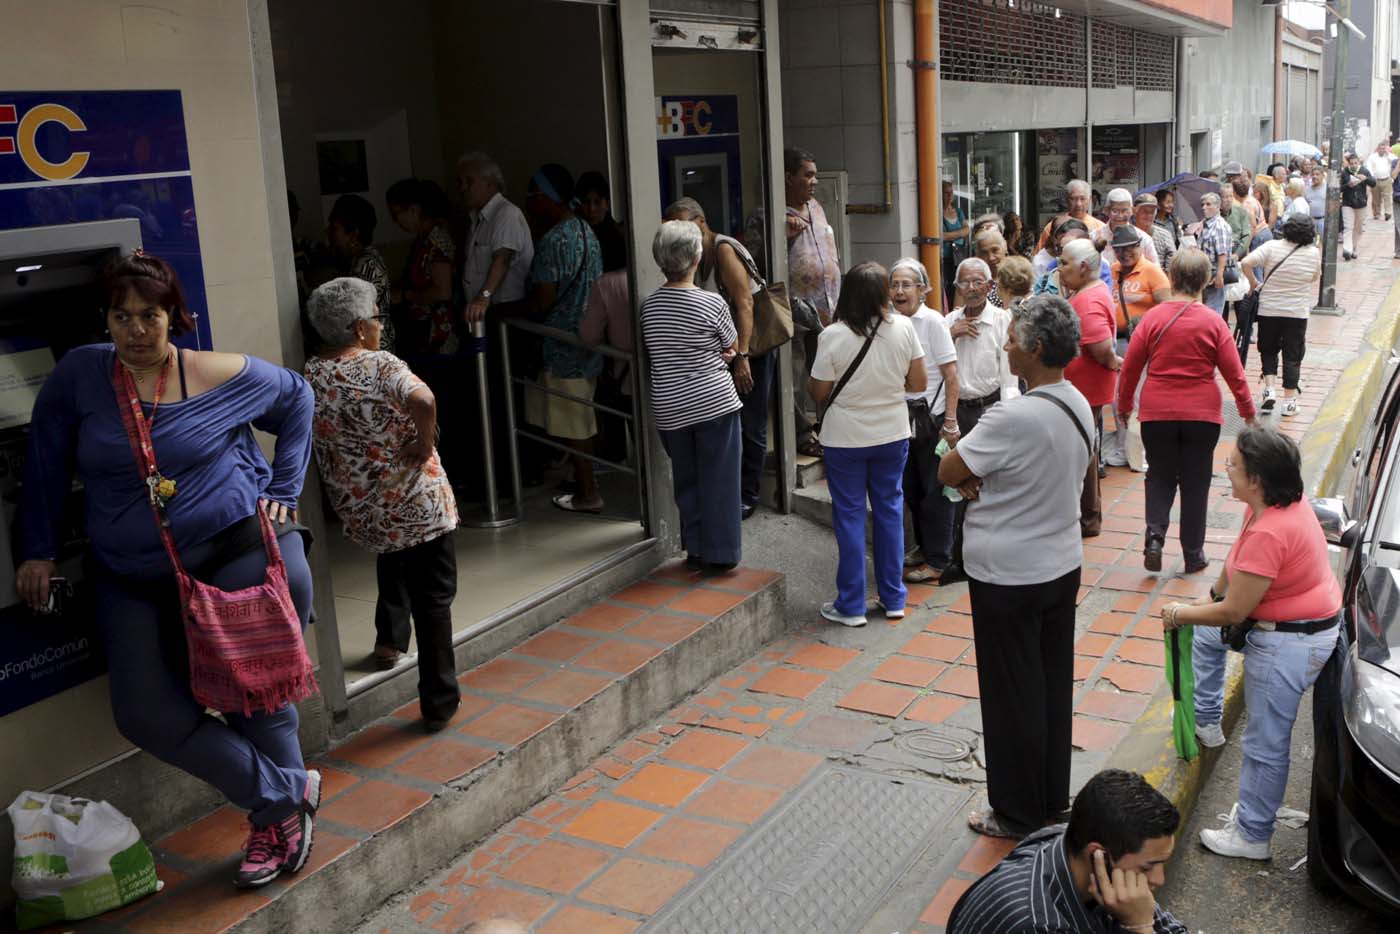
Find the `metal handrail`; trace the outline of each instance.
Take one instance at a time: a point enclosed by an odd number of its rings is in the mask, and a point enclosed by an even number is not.
[[[620,349],[607,344],[590,344],[582,340],[577,334],[520,318],[502,319],[502,325],[509,325],[531,333],[556,340],[586,350],[635,364],[635,354]]]

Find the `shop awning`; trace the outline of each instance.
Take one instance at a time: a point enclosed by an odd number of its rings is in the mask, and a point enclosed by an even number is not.
[[[1231,0],[1055,0],[1053,6],[1125,27],[1161,34],[1185,37],[1221,36],[1231,28],[1233,21],[1233,6]]]

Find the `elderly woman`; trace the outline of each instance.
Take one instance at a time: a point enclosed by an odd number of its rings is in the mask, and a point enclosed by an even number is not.
[[[150,754],[205,781],[250,815],[250,833],[235,883],[254,888],[304,866],[311,845],[312,817],[320,798],[320,773],[305,768],[299,746],[297,708],[289,703],[270,713],[208,715],[192,694],[178,588],[156,524],[146,476],[138,468],[120,410],[129,403],[123,387],[133,387],[151,434],[155,462],[173,492],[163,506],[181,563],[196,579],[227,591],[254,587],[264,582],[269,559],[257,510],[274,520],[293,604],[304,628],[311,609],[312,579],[293,515],[309,461],[312,395],[302,377],[245,355],[178,349],[172,341],[195,327],[178,279],[168,262],[139,252],[110,266],[104,278],[105,322],[113,343],[79,347],[65,354],[44,383],[34,407],[20,510],[21,556],[15,587],[31,608],[45,605],[56,570],[64,508],[76,469],[83,484],[96,622],[106,649],[113,716],[121,735]],[[254,436],[253,427],[276,436],[275,455],[269,465]]]
[[[1094,423],[1089,403],[1065,378],[1065,368],[1080,351],[1079,317],[1065,300],[1042,294],[1014,308],[1006,346],[1012,370],[1027,382],[1028,393],[987,410],[978,424],[940,463],[939,482],[957,487],[970,502],[965,516],[963,562],[969,581],[984,731],[989,809],[973,813],[968,823],[979,833],[1017,838],[1064,818],[1069,802],[1075,611],[1083,554],[1079,525],[1081,486],[1092,459]]]
[[[1145,570],[1156,572],[1162,570],[1162,554],[1173,503],[1180,489],[1181,499],[1179,527],[1185,570],[1188,574],[1204,570],[1209,563],[1204,551],[1207,509],[1214,454],[1222,426],[1222,399],[1214,376],[1218,370],[1232,390],[1241,415],[1252,422],[1255,409],[1232,334],[1222,318],[1199,301],[1210,274],[1210,262],[1199,249],[1180,250],[1170,266],[1171,293],[1167,300],[1149,310],[1133,331],[1117,389],[1118,409],[1125,424],[1137,407],[1147,459]],[[1140,380],[1143,384],[1139,407],[1134,400]]]
[[[737,331],[726,300],[695,285],[703,244],[701,229],[689,220],[664,221],[653,240],[653,256],[668,281],[645,299],[641,307],[641,334],[651,366],[654,415],[663,446],[671,460],[675,498],[680,513],[682,542],[687,552],[687,566],[697,570],[724,571],[737,565],[741,556],[741,515],[740,484],[742,441],[740,419],[741,402],[728,366],[736,351]]]
[[[1208,747],[1226,742],[1218,720],[1225,670],[1221,627],[1238,627],[1232,646],[1244,652],[1244,682],[1248,721],[1244,735],[1238,799],[1222,829],[1201,831],[1201,843],[1219,855],[1267,861],[1277,811],[1283,800],[1290,762],[1291,734],[1301,697],[1315,681],[1336,646],[1343,599],[1329,559],[1323,530],[1304,496],[1300,453],[1293,441],[1269,428],[1252,427],[1241,433],[1225,463],[1233,495],[1248,507],[1244,525],[1208,598],[1197,605],[1169,604],[1163,608],[1164,629],[1196,625],[1192,653],[1196,679],[1197,734]]]
[[[906,394],[906,405],[912,434],[903,479],[903,493],[911,514],[916,547],[905,560],[904,581],[911,583],[937,581],[950,560],[953,537],[954,504],[943,495],[943,486],[937,480],[939,441],[955,446],[960,433],[957,417],[959,392],[957,353],[943,316],[925,304],[931,286],[925,266],[916,259],[904,258],[894,263],[890,275],[890,298],[893,309],[913,323],[923,354],[927,380],[924,392]]]
[[[821,432],[838,550],[837,599],[822,606],[822,617],[844,626],[864,626],[866,621],[866,503],[868,498],[874,532],[874,567],[880,607],[889,620],[904,617],[907,591],[902,579],[904,531],[902,479],[911,434],[905,395],[925,392],[928,378],[917,333],[909,318],[889,312],[890,275],[876,262],[859,263],[844,276],[833,323],[821,333],[809,384],[811,395],[825,411]]]
[[[1281,228],[1282,239],[1267,242],[1243,258],[1241,264],[1250,288],[1258,292],[1257,337],[1265,389],[1260,409],[1265,414],[1271,414],[1276,406],[1275,384],[1280,348],[1283,356],[1283,417],[1297,414],[1300,370],[1306,347],[1306,332],[1309,316],[1317,294],[1316,284],[1321,272],[1321,250],[1314,244],[1315,230],[1311,218],[1303,214],[1291,214],[1285,218]]]
[[[378,589],[374,659],[380,669],[391,669],[409,648],[410,616],[417,634],[420,710],[430,733],[444,728],[460,702],[453,655],[451,606],[457,583],[454,537],[458,519],[454,496],[435,449],[436,403],[432,392],[400,359],[380,348],[384,318],[371,286],[355,278],[337,278],[317,288],[308,299],[308,317],[324,341],[320,354],[306,364],[305,374],[315,393],[314,448],[328,497],[352,543],[375,554]]]
[[[1004,303],[1001,299],[996,277],[1001,263],[1007,256],[1007,243],[1000,231],[992,227],[988,227],[973,235],[974,255],[987,264],[991,277],[991,286],[987,298],[993,304],[1004,307]],[[957,305],[964,303],[960,298]]]
[[[1009,257],[1000,264],[996,274],[997,290],[1005,308],[1009,308],[1030,297],[1034,286],[1035,278],[1030,260],[1021,255],[1014,255]]]

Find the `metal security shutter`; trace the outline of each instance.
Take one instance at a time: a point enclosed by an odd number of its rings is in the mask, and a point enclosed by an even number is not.
[[[1084,82],[1085,37],[1083,17],[1043,3],[1018,3],[1014,8],[988,0],[972,1],[941,0],[939,12],[940,38],[940,75],[943,80],[1041,86],[1082,87]]]
[[[761,0],[651,0],[650,7],[653,16],[669,17],[702,22],[718,22],[757,26],[761,19]]]
[[[1133,31],[1133,86],[1140,91],[1154,91],[1171,92],[1175,90],[1175,41],[1173,36]]]

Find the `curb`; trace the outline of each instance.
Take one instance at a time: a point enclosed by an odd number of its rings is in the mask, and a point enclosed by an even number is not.
[[[1344,474],[1358,442],[1370,407],[1363,403],[1379,390],[1392,348],[1400,337],[1400,277],[1385,296],[1356,356],[1341,373],[1313,423],[1299,443],[1305,486],[1314,497],[1331,491]],[[1177,757],[1172,734],[1172,699],[1165,683],[1122,743],[1115,750],[1107,766],[1140,772],[1179,809],[1183,828],[1221,752],[1202,748],[1202,754],[1190,763]],[[1222,726],[1230,733],[1244,709],[1243,667],[1232,655],[1226,679]]]

